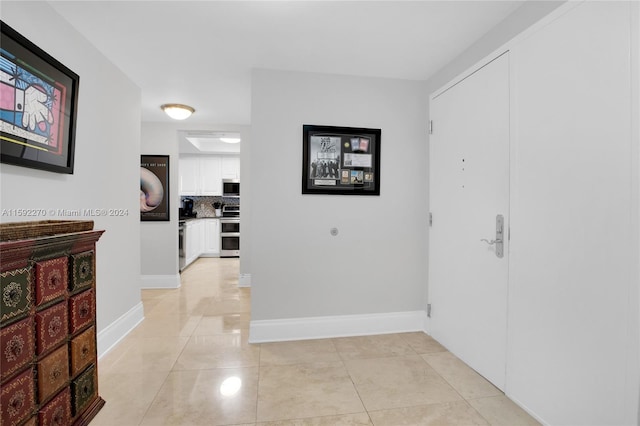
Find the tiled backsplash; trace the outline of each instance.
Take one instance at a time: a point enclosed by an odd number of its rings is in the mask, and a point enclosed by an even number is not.
[[[181,202],[180,207],[183,207],[182,201],[186,198],[192,199],[194,203],[194,212],[197,212],[197,217],[216,217],[213,205],[214,202],[220,202],[224,204],[233,205],[237,205],[240,203],[239,198],[232,197],[210,196],[181,196]]]

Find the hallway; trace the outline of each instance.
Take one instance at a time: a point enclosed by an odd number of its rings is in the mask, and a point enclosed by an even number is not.
[[[536,421],[509,400],[497,389],[424,333],[410,333],[262,344],[249,344],[250,288],[237,288],[239,259],[219,258],[201,258],[182,273],[182,288],[169,290],[142,290],[145,320],[115,348],[99,361],[99,391],[106,404],[91,426],[232,425],[538,425]]]

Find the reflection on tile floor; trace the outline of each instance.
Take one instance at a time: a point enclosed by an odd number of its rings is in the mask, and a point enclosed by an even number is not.
[[[535,421],[488,382],[424,333],[412,333],[275,343],[249,344],[250,288],[238,288],[239,259],[202,258],[182,272],[182,288],[173,290],[142,290],[145,320],[115,348],[101,359],[99,365],[99,393],[108,402],[93,421],[91,426],[230,425],[274,426],[369,425],[538,425]]]

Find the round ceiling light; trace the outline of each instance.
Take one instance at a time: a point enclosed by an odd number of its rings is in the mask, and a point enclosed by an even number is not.
[[[161,105],[161,109],[170,117],[177,120],[183,120],[192,115],[195,111],[195,109],[187,105],[179,104],[165,104]]]
[[[228,143],[238,143],[242,140],[240,138],[234,137],[222,137],[219,139],[223,142]]]

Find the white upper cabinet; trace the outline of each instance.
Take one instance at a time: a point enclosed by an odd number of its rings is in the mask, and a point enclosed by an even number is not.
[[[198,195],[215,196],[222,196],[221,173],[221,162],[219,156],[203,156],[199,158],[200,162],[200,190]]]
[[[179,160],[179,191],[180,195],[198,195],[200,178],[199,175],[199,162],[197,157],[181,157]]]
[[[221,159],[222,175],[222,179],[240,179],[240,158],[237,156],[222,156]]]
[[[222,196],[222,179],[240,179],[240,160],[239,156],[203,155],[197,156],[193,155],[180,157],[179,164],[179,191],[180,195],[196,196]]]

